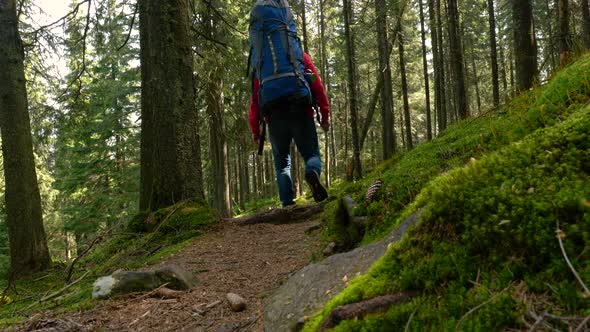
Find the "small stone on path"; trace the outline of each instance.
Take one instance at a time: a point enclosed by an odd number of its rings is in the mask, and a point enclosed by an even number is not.
[[[230,307],[234,312],[238,312],[244,310],[246,306],[246,300],[239,295],[234,293],[227,293],[226,297],[229,303]]]

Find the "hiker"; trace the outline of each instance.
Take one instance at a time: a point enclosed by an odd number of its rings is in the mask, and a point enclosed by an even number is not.
[[[262,154],[267,124],[271,144],[279,194],[283,207],[294,205],[294,192],[290,171],[291,165],[290,146],[293,140],[305,162],[305,177],[311,189],[316,203],[327,199],[327,192],[320,182],[321,166],[319,144],[314,119],[314,105],[318,105],[321,116],[321,126],[326,132],[329,128],[329,106],[326,94],[316,69],[309,55],[303,52],[300,41],[297,37],[297,29],[293,14],[287,0],[257,0],[250,14],[249,40],[250,44],[250,55],[248,61],[247,75],[250,75],[250,65],[252,65],[252,94],[250,102],[249,123],[251,127],[254,142],[259,148],[258,154]]]
[[[314,120],[314,110],[312,105],[289,104],[287,100],[284,104],[274,106],[263,119],[268,125],[269,137],[272,148],[273,157],[279,194],[283,207],[294,205],[295,196],[290,171],[291,166],[290,145],[293,140],[305,163],[305,178],[310,187],[315,201],[320,202],[327,198],[327,192],[320,182],[321,166],[319,143]],[[324,131],[328,131],[330,126],[329,117],[329,106],[328,99],[320,78],[310,56],[304,52],[304,62],[306,74],[312,77],[309,81],[313,99],[319,108],[321,116],[321,126]],[[253,89],[250,103],[249,122],[252,132],[254,143],[259,146],[261,138],[260,128],[261,114],[258,98],[259,92],[259,80],[253,76],[252,85]]]

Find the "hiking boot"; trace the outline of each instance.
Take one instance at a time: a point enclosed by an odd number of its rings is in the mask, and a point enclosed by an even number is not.
[[[313,195],[315,202],[320,202],[326,199],[328,196],[326,189],[323,186],[320,181],[320,177],[316,171],[309,171],[311,172],[306,172],[305,176],[306,180],[310,187]]]

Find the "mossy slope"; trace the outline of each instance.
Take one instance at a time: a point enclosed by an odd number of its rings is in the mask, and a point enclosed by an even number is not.
[[[423,295],[409,303],[391,308],[387,313],[341,323],[335,330],[340,331],[357,330],[380,331],[403,329],[412,315],[410,330],[455,330],[460,319],[471,309],[489,300],[487,304],[463,319],[460,330],[499,330],[507,328],[523,328],[530,309],[540,313],[547,311],[556,315],[585,317],[590,313],[589,298],[584,298],[581,287],[575,280],[562,255],[556,235],[557,223],[564,234],[565,250],[584,281],[590,282],[590,202],[590,106],[586,106],[590,98],[590,57],[585,57],[556,76],[549,84],[513,101],[505,111],[457,124],[438,139],[385,164],[365,182],[346,188],[347,192],[362,191],[368,183],[379,176],[387,182],[379,201],[368,206],[365,211],[372,215],[374,226],[367,230],[364,241],[370,241],[419,208],[423,209],[419,225],[372,267],[369,273],[353,280],[348,288],[336,297],[305,326],[308,331],[315,331],[332,309],[339,305],[405,290],[420,290]],[[567,328],[562,322],[555,320],[550,322],[557,328]],[[338,234],[338,225],[334,223],[331,234]],[[459,167],[438,176],[454,164]],[[471,157],[478,159],[462,166]],[[442,159],[441,155],[454,155]]]

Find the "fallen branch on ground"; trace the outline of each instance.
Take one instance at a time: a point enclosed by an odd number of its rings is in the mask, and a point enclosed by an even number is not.
[[[319,330],[321,332],[334,327],[344,320],[352,319],[374,313],[386,311],[390,306],[403,303],[419,295],[419,293],[414,291],[407,291],[403,292],[381,296],[371,299],[355,303],[340,306],[331,311],[328,317]]]
[[[249,216],[237,218],[225,218],[222,220],[241,225],[249,225],[261,223],[267,223],[280,224],[300,222],[304,221],[308,218],[322,212],[325,206],[325,203],[318,203],[320,204],[304,205],[298,205],[286,208],[281,208],[273,209]]]
[[[51,299],[59,295],[79,282],[84,278],[90,273],[90,271],[86,271],[83,275],[71,283],[63,287],[55,292],[45,296],[21,310],[17,313],[21,313],[26,311],[41,303]]]
[[[586,298],[590,298],[590,291],[574,268],[567,255],[564,247],[562,239],[565,238],[565,234],[559,227],[559,222],[557,222],[557,231],[556,229],[557,236],[556,236],[559,242],[560,248],[566,262],[572,272],[584,290],[584,297]]]
[[[99,235],[93,240],[87,248],[70,263],[66,269],[66,275],[65,282],[68,283],[70,282],[73,272],[74,267],[77,262],[88,254],[95,244],[103,240],[105,235]]]

